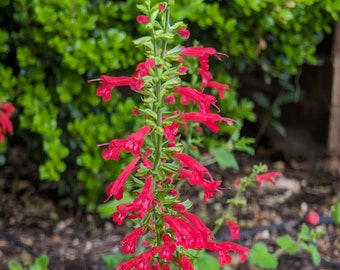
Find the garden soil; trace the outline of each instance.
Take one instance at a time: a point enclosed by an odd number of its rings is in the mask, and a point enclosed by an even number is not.
[[[307,211],[312,209],[321,214],[321,223],[314,228],[325,233],[318,243],[318,249],[323,260],[319,266],[314,266],[308,254],[301,252],[296,255],[284,255],[280,257],[279,268],[283,270],[296,269],[304,270],[323,269],[340,269],[340,226],[335,226],[330,217],[330,207],[340,198],[340,178],[316,169],[316,165],[294,160],[274,160],[269,150],[261,150],[254,156],[238,155],[240,168],[222,170],[213,164],[208,166],[215,178],[224,180],[224,190],[206,204],[202,204],[202,195],[199,189],[185,184],[180,191],[194,202],[193,211],[212,229],[214,225],[214,220],[220,216],[227,205],[226,200],[234,195],[236,191],[234,183],[237,179],[248,174],[254,164],[266,163],[271,171],[282,171],[283,176],[278,179],[276,185],[266,184],[247,191],[242,195],[249,201],[247,206],[236,210],[239,224],[242,231],[241,239],[237,242],[250,247],[258,241],[265,242],[271,251],[276,251],[275,238],[287,234],[296,237]],[[127,226],[117,226],[108,218],[103,219],[96,214],[77,209],[65,198],[57,198],[57,183],[38,181],[36,165],[28,160],[17,161],[9,158],[10,163],[0,168],[0,269],[7,269],[8,261],[15,260],[27,266],[40,254],[49,255],[49,270],[69,270],[73,269],[90,270],[106,270],[105,264],[102,258],[102,254],[118,254],[120,240],[133,229]],[[233,268],[224,269],[259,269],[246,263],[240,265],[235,257],[233,261]],[[229,240],[229,233],[227,227],[222,227],[216,237],[221,240]],[[208,163],[210,158],[207,154],[203,159]]]

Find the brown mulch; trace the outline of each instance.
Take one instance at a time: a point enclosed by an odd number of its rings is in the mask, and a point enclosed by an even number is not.
[[[27,164],[19,169],[25,171],[18,176],[14,173],[18,170],[13,163],[0,168],[0,269],[7,269],[8,261],[15,260],[27,265],[31,263],[37,255],[44,253],[48,255],[50,261],[49,269],[62,269],[106,270],[105,265],[102,259],[102,254],[119,252],[119,243],[122,238],[129,228],[113,224],[110,219],[106,220],[100,219],[96,214],[62,207],[50,195],[53,190],[46,191],[46,183],[43,189],[38,181],[31,179],[36,176],[36,168],[31,164]],[[281,256],[279,269],[340,269],[340,228],[331,223],[330,217],[330,207],[338,199],[340,188],[340,182],[339,178],[317,170],[311,164],[299,162],[270,161],[266,155],[260,154],[254,157],[240,155],[240,170],[222,170],[213,165],[210,167],[213,173],[225,181],[225,187],[232,186],[232,181],[250,172],[253,164],[263,161],[273,170],[281,169],[284,175],[275,186],[266,185],[246,192],[243,196],[249,200],[248,207],[237,209],[238,218],[243,232],[240,243],[250,246],[258,241],[263,241],[275,250],[275,238],[288,233],[294,237],[297,233],[305,213],[309,209],[314,209],[322,215],[321,223],[315,229],[325,232],[325,236],[318,242],[318,248],[322,258],[322,265],[314,267],[308,255],[303,253]],[[212,227],[214,219],[222,213],[226,204],[225,200],[234,194],[233,188],[224,190],[223,195],[219,195],[212,201],[205,205],[200,202],[199,189],[184,185],[182,191],[190,197],[195,204],[194,211],[208,226]],[[228,239],[228,232],[226,228],[222,228],[217,237],[221,239]],[[258,269],[245,264],[237,267],[239,269]]]

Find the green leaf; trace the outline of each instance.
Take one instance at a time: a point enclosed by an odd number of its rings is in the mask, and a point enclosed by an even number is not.
[[[312,260],[314,265],[319,265],[321,261],[321,257],[319,252],[318,251],[317,247],[314,245],[310,245],[312,246],[311,250],[310,248]]]
[[[278,261],[276,257],[273,254],[269,253],[268,249],[266,245],[260,242],[258,243],[257,243],[251,248],[250,252],[250,256],[248,261],[252,264],[260,267],[272,269],[276,269],[278,265]]]
[[[216,148],[211,151],[216,159],[216,160],[218,164],[221,168],[233,168],[238,169],[238,164],[233,153],[224,148],[220,149],[218,149]]]
[[[270,107],[270,103],[268,98],[261,92],[256,92],[253,94],[253,98],[258,105],[266,109],[268,109]]]
[[[299,240],[308,240],[309,238],[309,228],[307,224],[303,223],[301,227],[301,229],[299,233],[298,232],[298,236]]]
[[[299,248],[299,247],[295,240],[293,239],[288,235],[284,236],[277,239],[277,243],[279,247],[280,247],[285,251],[290,254],[295,254],[298,252]]]
[[[116,253],[114,254],[106,254],[102,255],[102,258],[105,263],[106,267],[106,269],[112,269],[117,267],[121,262],[129,260],[132,256],[131,255],[127,255],[120,253]]]
[[[11,270],[23,270],[23,268],[20,264],[15,261],[10,261],[8,265],[8,269]]]
[[[332,217],[335,224],[338,225],[340,224],[340,203],[338,203],[334,205],[331,212]]]
[[[98,206],[97,210],[101,218],[107,218],[111,217],[114,212],[116,212],[116,208],[117,206],[122,204],[131,203],[133,199],[133,198],[129,192],[127,191],[125,191],[121,200],[110,200],[109,202],[102,204]]]
[[[213,256],[209,254],[204,251],[201,251],[197,259],[195,261],[195,269],[202,270],[207,270],[205,269],[214,270],[219,270],[220,268],[220,266],[216,258]]]

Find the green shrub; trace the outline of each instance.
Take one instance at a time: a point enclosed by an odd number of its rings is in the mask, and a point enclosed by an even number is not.
[[[135,49],[132,41],[137,35],[134,25],[137,0],[117,1],[100,0],[96,1],[81,0],[77,1],[55,0],[0,0],[1,22],[0,39],[0,100],[11,101],[17,109],[18,124],[13,141],[23,140],[30,147],[33,159],[40,164],[39,170],[40,178],[54,181],[63,180],[60,184],[66,193],[71,193],[92,210],[96,204],[98,191],[102,189],[103,181],[116,175],[122,164],[100,160],[101,151],[95,145],[117,138],[124,137],[126,126],[134,125],[134,119],[130,113],[134,106],[134,101],[124,97],[124,102],[117,105],[122,96],[116,90],[110,102],[104,104],[94,94],[97,85],[87,83],[88,79],[96,78],[100,74],[115,75],[133,73],[133,66],[142,59],[142,53]],[[193,38],[206,45],[210,45],[231,55],[228,61],[224,61],[221,69],[216,71],[221,82],[235,81],[224,73],[231,68],[239,73],[248,70],[260,68],[266,74],[268,82],[273,77],[277,77],[283,82],[289,82],[291,75],[296,73],[299,66],[306,62],[316,63],[315,50],[324,33],[331,33],[331,23],[338,18],[340,2],[329,0],[322,1],[312,0],[290,1],[282,0],[222,1],[178,0],[173,14],[175,19],[183,19],[190,24]],[[251,111],[252,104],[243,100],[248,113],[238,118],[241,122],[246,119],[254,121]],[[251,141],[245,141],[244,145],[233,146],[233,150],[240,150]],[[106,122],[111,124],[109,129],[106,125],[97,125],[97,122]],[[237,95],[233,94],[234,101],[229,99],[225,102],[237,102]],[[96,130],[98,126],[105,130]]]

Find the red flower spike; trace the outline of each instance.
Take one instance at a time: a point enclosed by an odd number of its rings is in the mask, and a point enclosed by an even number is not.
[[[123,252],[125,254],[134,254],[136,251],[136,245],[137,247],[139,237],[143,234],[144,229],[141,227],[139,227],[125,237],[124,238],[121,242],[120,244]]]
[[[113,182],[111,182],[106,190],[106,193],[108,197],[107,200],[113,197],[117,200],[118,200],[122,199],[123,195],[125,182],[126,182],[132,172],[137,169],[136,165],[140,159],[140,157],[136,157],[125,169],[123,169],[121,173],[117,179]]]
[[[218,114],[211,113],[191,112],[187,113],[184,113],[180,118],[180,120],[191,121],[193,121],[201,123],[206,125],[211,131],[215,133],[219,131],[219,127],[218,126],[215,122],[225,122],[229,125],[236,121],[230,118],[226,118],[222,117]]]
[[[97,79],[88,80],[88,82],[99,81],[99,80],[103,83],[97,89],[97,93],[96,91],[97,96],[102,97],[103,101],[109,101],[111,97],[111,93],[113,88],[119,86],[130,86],[133,80],[132,78],[124,76],[114,77],[104,75]]]
[[[227,219],[226,224],[229,228],[230,234],[231,239],[234,240],[239,239],[240,237],[240,228],[237,224],[230,220],[228,220]]]
[[[179,29],[177,32],[182,38],[187,39],[190,37],[190,31],[187,29],[182,28],[184,29]]]
[[[143,15],[138,15],[136,18],[136,19],[139,24],[147,24],[151,21],[150,20],[147,16]]]
[[[281,176],[282,176],[282,173],[278,172],[271,172],[269,173],[262,174],[260,175],[256,175],[255,178],[256,182],[257,180],[257,185],[261,185],[264,181],[267,181],[273,184],[275,184],[275,180],[274,178]]]

